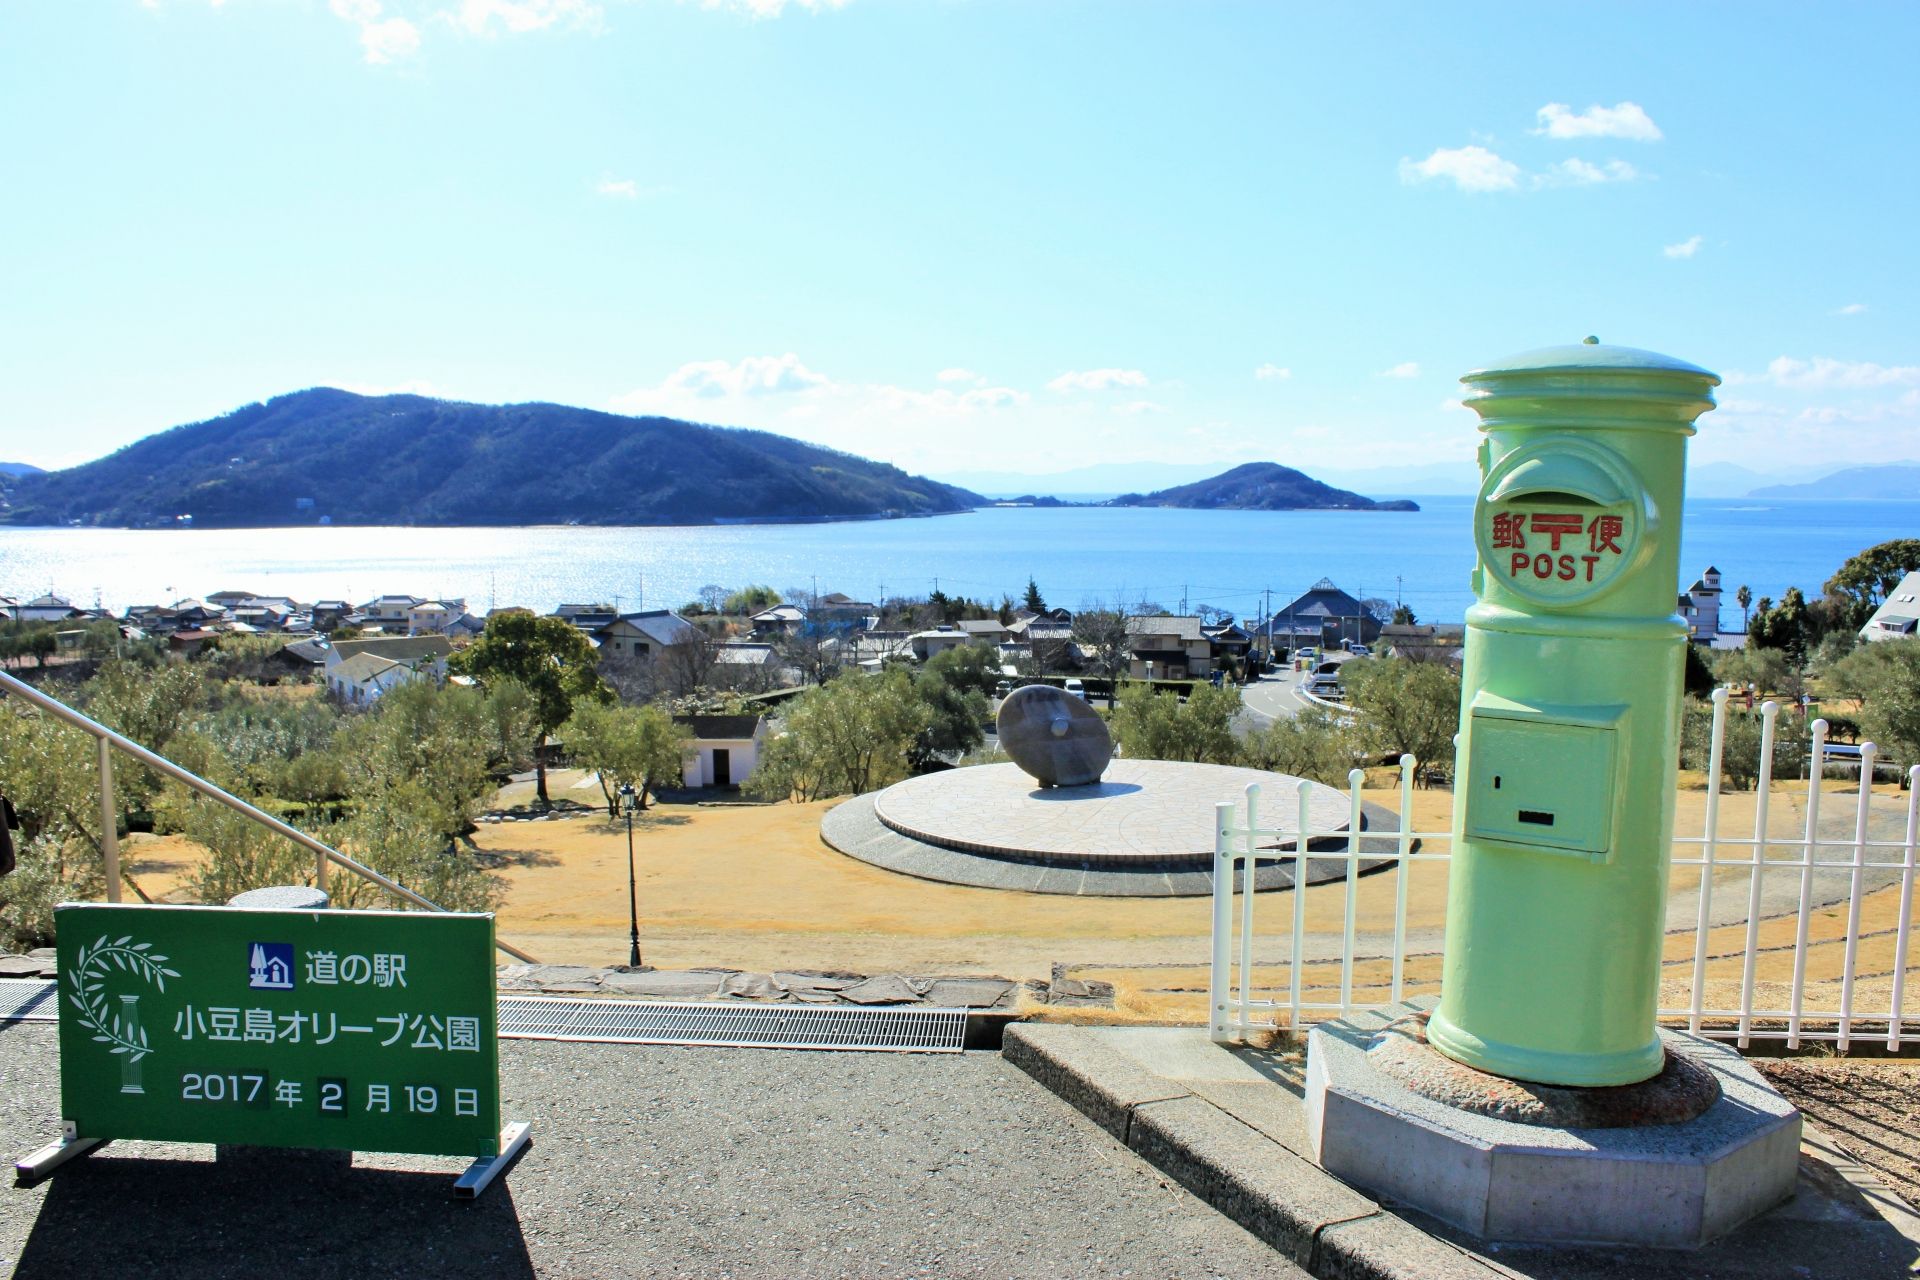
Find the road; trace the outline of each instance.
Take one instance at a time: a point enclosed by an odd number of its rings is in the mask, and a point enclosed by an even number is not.
[[[1247,718],[1253,722],[1253,727],[1262,727],[1278,719],[1293,717],[1309,705],[1298,694],[1299,683],[1307,679],[1307,674],[1285,670],[1266,675],[1254,683],[1243,687],[1242,696]]]

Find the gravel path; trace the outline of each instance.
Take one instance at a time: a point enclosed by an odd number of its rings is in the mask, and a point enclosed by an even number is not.
[[[518,1041],[501,1045],[507,1115],[534,1120],[534,1146],[504,1180],[473,1205],[450,1201],[447,1182],[465,1163],[430,1157],[357,1156],[351,1170],[297,1158],[214,1162],[211,1147],[117,1143],[34,1188],[0,1190],[0,1264],[26,1277],[90,1275],[232,1277],[500,1275],[681,1277],[986,1276],[1301,1277],[1304,1273],[1177,1187],[994,1054],[913,1055],[659,1048]],[[0,1024],[0,1136],[11,1159],[39,1146],[57,1131],[55,1029],[45,1025]]]

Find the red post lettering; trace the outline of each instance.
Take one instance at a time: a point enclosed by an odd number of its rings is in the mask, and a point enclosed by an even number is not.
[[[1510,577],[1517,577],[1520,572],[1528,566],[1531,558],[1526,551],[1517,551],[1512,554],[1510,566]]]
[[[1600,557],[1596,555],[1583,555],[1579,558],[1586,564],[1586,581],[1590,582],[1594,580],[1595,565]]]
[[[1573,563],[1573,556],[1569,554],[1564,554],[1559,557],[1558,571],[1557,575],[1561,580],[1570,581],[1576,576]]]
[[[1550,554],[1542,553],[1534,558],[1532,568],[1535,578],[1546,579],[1552,576],[1554,564],[1553,558]]]

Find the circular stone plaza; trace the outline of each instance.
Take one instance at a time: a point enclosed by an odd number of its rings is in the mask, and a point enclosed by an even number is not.
[[[1288,775],[1226,766],[1154,760],[1113,760],[1095,782],[1071,786],[1046,786],[1016,763],[967,767],[913,777],[880,791],[858,796],[830,810],[821,823],[826,842],[845,854],[888,870],[948,883],[1045,893],[1105,896],[1196,896],[1211,893],[1217,804],[1232,803],[1242,814],[1249,784],[1260,785],[1262,826],[1292,826],[1298,809],[1301,780]],[[1321,784],[1308,784],[1309,853],[1306,880],[1311,884],[1346,875],[1345,858],[1312,858],[1313,850],[1346,850],[1349,806],[1343,794]],[[1294,874],[1290,839],[1260,861],[1254,882],[1260,890],[1291,888]],[[1394,851],[1396,838],[1360,836],[1360,851],[1382,857]],[[1367,805],[1361,830],[1391,824],[1392,815]]]

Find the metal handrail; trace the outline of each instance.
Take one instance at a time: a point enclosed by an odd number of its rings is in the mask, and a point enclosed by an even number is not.
[[[115,748],[316,854],[317,886],[325,890],[328,864],[336,865],[363,878],[395,896],[429,911],[448,910],[255,806],[235,796],[138,743],[106,727],[12,675],[0,671],[0,691],[16,695],[58,719],[95,737],[101,781],[102,849],[108,901],[120,902],[120,873],[110,749]],[[496,937],[495,944],[498,949],[527,963],[538,963],[535,958]]]

